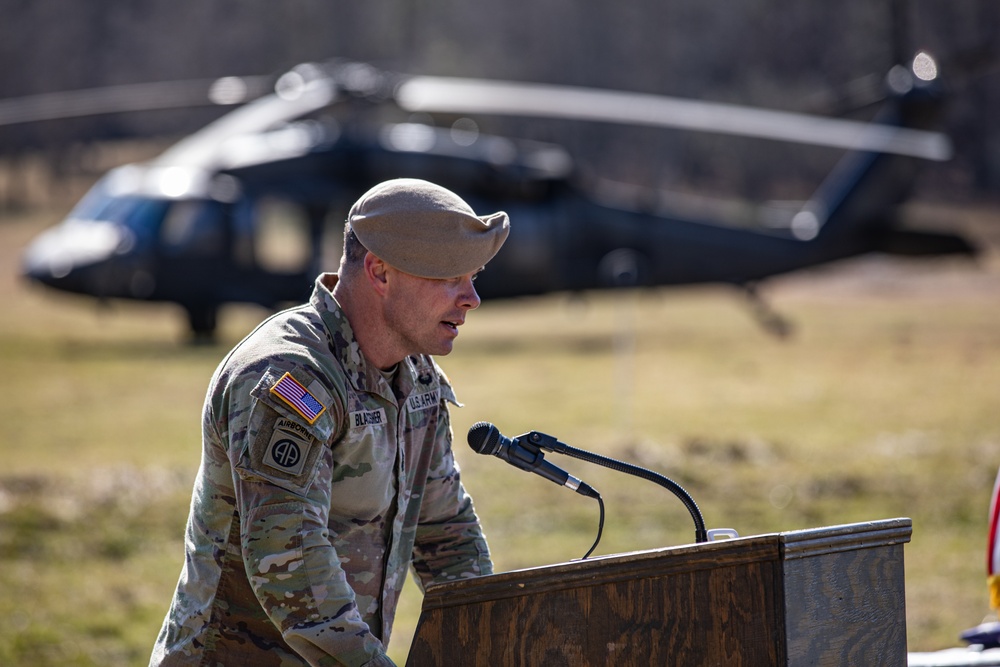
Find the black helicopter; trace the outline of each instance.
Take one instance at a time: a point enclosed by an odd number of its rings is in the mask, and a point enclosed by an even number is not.
[[[749,287],[770,276],[869,252],[929,255],[975,252],[968,240],[951,234],[902,229],[895,212],[906,199],[922,160],[949,160],[952,146],[945,136],[929,131],[938,121],[943,100],[933,58],[919,53],[910,67],[896,66],[886,78],[887,97],[873,124],[638,94],[536,84],[400,75],[351,61],[299,66],[278,79],[274,92],[247,103],[186,138],[149,163],[119,167],[101,179],[62,222],[33,241],[23,254],[23,275],[53,288],[108,299],[135,299],[178,303],[186,310],[193,334],[211,338],[221,305],[240,301],[274,308],[306,297],[326,255],[339,252],[339,234],[324,234],[328,219],[342,221],[352,201],[374,183],[393,177],[414,176],[437,182],[459,193],[477,210],[506,210],[515,222],[508,242],[476,284],[483,299],[608,288],[721,282]],[[559,145],[482,134],[467,118],[447,127],[411,122],[384,122],[386,108],[413,113],[518,115],[670,127],[841,147],[848,151],[812,197],[796,208],[770,211],[768,227],[730,226],[712,214],[692,212],[667,195],[634,198],[616,188],[580,184],[571,156]]]

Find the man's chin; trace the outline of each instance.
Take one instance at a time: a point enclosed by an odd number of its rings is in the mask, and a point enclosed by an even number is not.
[[[452,352],[454,345],[454,338],[447,339],[436,341],[435,344],[431,345],[426,353],[432,356],[444,356],[449,354]]]
[[[451,353],[454,346],[452,341],[446,344],[439,346],[439,351],[429,353],[433,356],[443,356],[447,355]]]

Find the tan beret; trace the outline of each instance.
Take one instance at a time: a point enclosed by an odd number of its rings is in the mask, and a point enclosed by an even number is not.
[[[445,188],[423,180],[406,178],[387,181],[373,187],[354,204],[348,216],[348,222],[363,245],[380,259],[409,274],[427,278],[451,278],[474,272],[486,264],[499,250],[509,233],[509,220],[505,211],[479,217],[464,200]]]

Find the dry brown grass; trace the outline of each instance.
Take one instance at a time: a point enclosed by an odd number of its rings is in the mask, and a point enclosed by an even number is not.
[[[595,504],[466,448],[465,433],[475,420],[493,421],[509,436],[537,428],[575,446],[650,467],[677,480],[695,496],[710,527],[732,526],[745,535],[900,516],[914,519],[913,541],[906,549],[908,633],[911,650],[927,650],[957,644],[957,633],[989,613],[984,583],[985,515],[1000,456],[1000,422],[996,416],[1000,367],[1000,271],[994,254],[976,266],[957,261],[919,262],[864,259],[777,280],[764,293],[796,327],[791,339],[775,340],[755,324],[735,293],[715,287],[594,295],[582,301],[559,296],[485,305],[469,319],[452,356],[442,360],[466,407],[454,413],[457,454],[486,526],[500,571],[579,558],[592,543],[598,518]],[[0,619],[0,665],[144,665],[179,569],[188,491],[198,458],[198,414],[206,382],[219,357],[264,313],[237,307],[225,313],[223,341],[219,346],[186,347],[181,314],[172,308],[128,303],[101,309],[89,301],[31,289],[16,279],[17,254],[26,241],[60,212],[0,219],[0,362],[6,374],[0,411],[5,434],[0,438]],[[608,505],[607,527],[598,554],[690,543],[694,531],[682,505],[660,488],[571,460],[557,462],[600,489]],[[397,624],[392,653],[402,661],[420,602],[410,591]],[[972,228],[992,235],[992,213],[960,212]]]

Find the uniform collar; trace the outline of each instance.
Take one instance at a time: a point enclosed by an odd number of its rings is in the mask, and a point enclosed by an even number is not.
[[[316,280],[310,302],[322,318],[328,330],[333,354],[339,361],[348,380],[356,390],[376,394],[390,401],[397,402],[413,393],[432,389],[438,387],[438,375],[431,357],[424,355],[407,357],[399,363],[392,386],[387,381],[384,374],[364,357],[349,321],[333,294],[333,290],[339,278],[336,273],[323,273]]]

